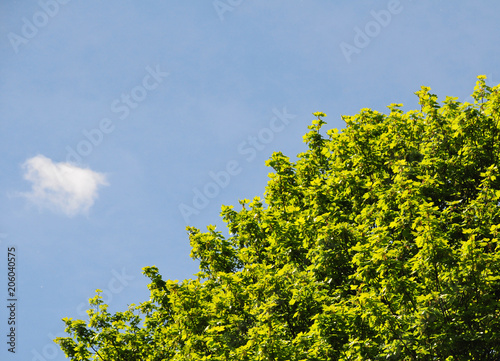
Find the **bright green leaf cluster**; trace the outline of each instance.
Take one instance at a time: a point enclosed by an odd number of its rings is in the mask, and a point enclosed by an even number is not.
[[[150,278],[151,299],[124,312],[109,314],[99,295],[90,300],[89,321],[65,319],[67,336],[56,341],[72,360],[359,360],[500,360],[500,176],[500,86],[487,87],[484,76],[480,76],[473,94],[474,104],[462,103],[450,97],[440,104],[427,86],[417,92],[421,109],[403,113],[401,104],[390,104],[389,115],[363,108],[358,115],[342,117],[347,125],[343,131],[328,130],[326,139],[320,132],[325,114],[318,112],[304,139],[310,148],[294,162],[278,151],[266,164],[274,169],[266,188],[265,199],[241,200],[242,209],[237,211],[231,206],[223,206],[221,214],[231,235],[226,238],[211,225],[206,232],[188,227],[193,257],[200,261],[200,270],[195,279],[176,282],[163,280],[156,267],[146,267],[143,272]]]

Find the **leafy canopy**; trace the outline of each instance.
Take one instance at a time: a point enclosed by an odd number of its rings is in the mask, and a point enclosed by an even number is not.
[[[90,300],[89,321],[64,319],[68,336],[56,340],[71,360],[430,360],[498,360],[500,356],[500,206],[499,156],[500,152],[500,86],[488,87],[483,76],[479,76],[473,95],[474,103],[462,103],[449,96],[441,104],[427,86],[416,92],[422,109],[403,112],[400,104],[391,104],[387,115],[367,108],[352,116],[343,116],[347,128],[327,130],[325,137],[320,132],[325,114],[318,112],[304,139],[309,148],[294,162],[280,152],[273,154],[267,165],[273,168],[263,201],[258,198],[239,201],[242,207],[238,212],[231,206],[223,206],[221,214],[231,235],[227,239],[212,225],[204,232],[188,226],[192,257],[200,261],[200,271],[195,278],[178,282],[163,280],[156,267],[145,267],[143,273],[150,278],[150,300],[123,312],[109,313],[99,294]]]

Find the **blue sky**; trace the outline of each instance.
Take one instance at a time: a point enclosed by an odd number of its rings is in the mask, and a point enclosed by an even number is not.
[[[317,110],[327,114],[327,127],[343,129],[342,114],[351,115],[366,107],[385,112],[389,103],[403,103],[406,110],[417,108],[416,92],[424,84],[442,99],[447,95],[466,100],[473,91],[476,75],[487,74],[490,86],[500,83],[500,27],[498,23],[499,1],[422,1],[226,0],[214,1],[66,0],[6,1],[0,3],[0,248],[1,290],[0,335],[7,334],[7,248],[15,245],[17,261],[16,356],[7,351],[7,336],[1,336],[1,360],[64,360],[64,355],[50,340],[64,331],[63,317],[84,318],[85,303],[99,287],[113,311],[148,299],[147,280],[141,273],[142,267],[156,265],[166,279],[190,278],[198,266],[189,256],[190,249],[185,227],[189,225],[204,229],[209,223],[224,227],[219,215],[221,204],[237,205],[239,199],[262,196],[269,171],[263,163],[277,150],[293,158],[306,148],[301,139]]]

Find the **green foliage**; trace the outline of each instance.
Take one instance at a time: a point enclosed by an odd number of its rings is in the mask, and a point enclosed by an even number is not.
[[[56,340],[72,360],[483,360],[500,360],[500,178],[499,171],[500,139],[500,86],[489,88],[481,75],[473,92],[474,103],[461,103],[449,96],[441,105],[427,86],[417,92],[422,110],[403,112],[400,104],[389,105],[389,115],[365,108],[356,116],[343,116],[347,126],[342,132],[332,129],[321,135],[324,113],[318,113],[304,138],[309,147],[294,163],[282,153],[275,153],[267,163],[272,169],[264,200],[241,200],[241,211],[224,205],[221,214],[231,235],[227,239],[211,225],[206,232],[188,227],[193,259],[200,260],[200,271],[194,279],[177,282],[163,280],[156,267],[146,267],[143,272],[150,278],[151,299],[124,312],[109,314],[99,295],[90,300],[89,321],[65,319],[67,336]]]

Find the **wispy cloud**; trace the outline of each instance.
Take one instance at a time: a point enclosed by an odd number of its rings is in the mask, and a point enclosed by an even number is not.
[[[27,193],[22,193],[22,195],[35,204],[41,207],[62,212],[68,216],[73,216],[87,213],[98,197],[98,187],[108,185],[105,175],[85,168],[81,168],[69,163],[55,163],[50,159],[42,155],[38,155],[27,160],[22,166],[24,170],[24,178],[32,183],[32,191]]]

